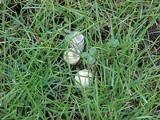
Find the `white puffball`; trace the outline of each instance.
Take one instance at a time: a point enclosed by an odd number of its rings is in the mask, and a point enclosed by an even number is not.
[[[73,48],[77,49],[81,51],[85,50],[84,49],[84,36],[79,32],[74,32],[72,41],[71,42],[70,47]]]
[[[76,79],[75,84],[77,85],[81,85],[85,87],[89,86],[89,85],[91,81],[90,81],[92,77],[92,73],[85,69],[80,71],[75,75],[75,81]]]
[[[73,48],[70,48],[64,52],[64,56],[63,56],[65,61],[69,64],[74,65],[77,63],[78,63],[79,59],[80,61],[80,56],[78,54],[81,52],[79,51],[78,51]]]

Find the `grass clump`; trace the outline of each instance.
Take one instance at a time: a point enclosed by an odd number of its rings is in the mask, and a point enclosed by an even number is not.
[[[34,1],[3,0],[0,6],[0,95],[0,116],[2,120],[11,119],[25,119],[29,120],[33,119],[83,119],[98,120],[102,119],[106,120],[151,119],[160,119],[160,66],[160,40],[159,29],[160,25],[159,4],[159,0],[149,1],[127,1],[111,0],[107,1],[101,0],[100,2],[92,1],[65,1],[54,0],[54,2],[47,0],[42,1],[38,0]],[[88,54],[92,48],[97,52],[90,58],[94,59],[93,64],[89,64],[83,54],[80,62],[74,66],[70,66],[65,63],[63,59],[63,52],[67,49],[68,43],[63,39],[72,31],[81,31],[85,38],[85,50]],[[86,68],[94,72],[94,83],[87,88],[77,88],[74,84],[74,76],[77,71]]]

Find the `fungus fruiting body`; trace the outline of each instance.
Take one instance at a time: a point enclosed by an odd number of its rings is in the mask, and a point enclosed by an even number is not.
[[[64,52],[64,56],[63,56],[65,61],[69,64],[73,65],[77,64],[80,59],[79,53],[81,52],[77,50],[74,49],[74,48],[70,48]]]
[[[80,51],[83,51],[84,49],[84,36],[79,32],[74,32],[73,35],[73,39],[71,41],[70,47],[76,49]]]
[[[85,69],[84,70],[80,70],[75,76],[75,83],[78,87],[80,85],[85,87],[89,86],[90,83],[92,78],[92,73]]]

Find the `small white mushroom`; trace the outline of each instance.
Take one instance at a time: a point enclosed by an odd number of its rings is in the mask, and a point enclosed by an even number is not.
[[[74,48],[79,50],[82,51],[84,50],[84,36],[79,32],[74,32],[73,34],[73,38],[70,45],[71,48]]]
[[[74,49],[74,48],[70,48],[64,52],[64,56],[63,56],[65,61],[69,64],[73,65],[77,64],[80,59],[79,53],[81,52],[77,50]]]
[[[92,76],[93,77],[92,73],[85,69],[80,71],[75,75],[75,83],[77,86],[81,85],[85,87],[89,86],[89,85],[91,81]]]

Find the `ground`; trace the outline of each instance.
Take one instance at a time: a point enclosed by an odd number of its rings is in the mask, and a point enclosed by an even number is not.
[[[0,6],[0,118],[3,120],[20,120],[51,119],[60,120],[60,119],[77,120],[133,120],[137,119],[142,120],[156,120],[160,119],[160,4],[159,0],[107,0],[52,0],[36,0],[32,1],[22,0],[3,0]],[[79,31],[85,36],[85,48],[84,52],[80,54],[81,58],[77,65],[68,65],[63,59],[63,54],[70,44],[66,39],[69,34],[75,31]],[[75,84],[74,76],[78,71],[86,68],[92,72],[93,76],[91,83],[88,87],[77,87]],[[90,57],[86,57],[83,53],[90,55]]]

